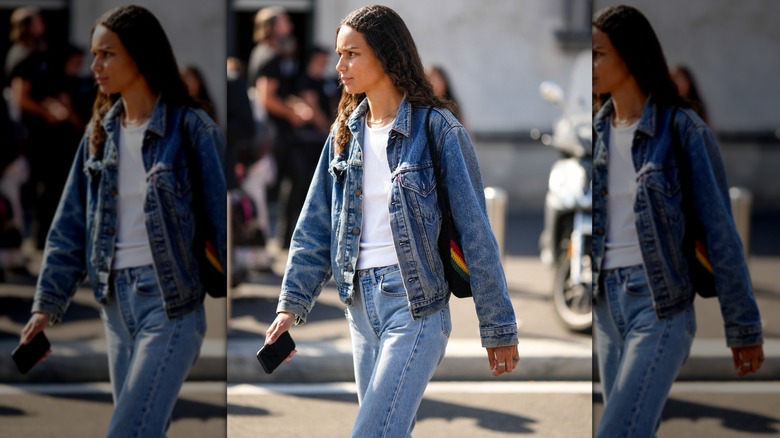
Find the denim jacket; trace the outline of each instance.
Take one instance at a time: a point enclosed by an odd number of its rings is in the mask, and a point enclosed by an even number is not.
[[[216,241],[219,259],[225,267],[226,253],[226,185],[221,162],[225,152],[225,139],[220,129],[202,110],[172,106],[158,99],[144,136],[142,150],[147,186],[144,205],[147,231],[155,270],[163,295],[165,310],[170,320],[180,317],[201,306],[204,295],[191,245],[194,236],[196,216],[192,210],[193,196],[201,196],[207,208],[205,221]],[[117,223],[118,143],[123,104],[120,99],[103,118],[103,125],[107,135],[100,155],[91,155],[89,148],[89,129],[81,141],[48,236],[32,311],[44,311],[51,314],[53,324],[58,322],[86,272],[97,301],[105,303],[109,289],[109,280],[115,248]],[[188,158],[183,148],[189,144],[196,150],[190,157],[201,168],[203,193],[192,194]]]
[[[345,152],[335,156],[335,140],[332,132],[325,145],[293,237],[277,310],[295,313],[297,324],[303,324],[316,299],[332,274],[341,299],[349,305],[353,291],[353,282],[361,237],[363,169],[362,137],[367,103],[364,99],[346,122],[353,136]],[[439,311],[447,305],[450,296],[437,246],[442,217],[437,201],[436,181],[428,148],[424,123],[427,108],[414,107],[404,98],[389,137],[387,155],[392,177],[392,186],[388,204],[392,233],[412,317],[418,320]],[[491,347],[517,344],[517,326],[496,242],[489,225],[483,189],[474,148],[464,128],[449,111],[436,108],[430,116],[431,134],[442,151],[441,162],[442,182],[448,194],[456,227],[463,236],[462,248],[470,271],[473,294],[479,320],[482,346]]]
[[[632,155],[637,177],[637,189],[634,204],[637,232],[645,270],[652,293],[655,311],[659,319],[670,317],[690,307],[695,295],[688,274],[688,263],[681,249],[686,222],[682,206],[683,196],[680,165],[691,166],[688,170],[693,202],[692,207],[706,233],[705,244],[715,274],[717,294],[725,324],[725,333],[728,347],[762,344],[762,328],[743,248],[732,217],[726,175],[715,137],[703,121],[690,109],[675,109],[656,105],[651,97],[645,106],[633,140]],[[609,100],[594,118],[594,130],[597,138],[594,153],[594,218],[593,227],[594,285],[598,285],[604,255],[607,223],[608,157],[609,120],[614,107]],[[686,163],[679,163],[673,147],[682,147]]]

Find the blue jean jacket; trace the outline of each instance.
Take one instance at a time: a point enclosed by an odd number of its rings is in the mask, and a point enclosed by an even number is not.
[[[344,154],[335,155],[333,133],[326,142],[293,237],[277,310],[294,313],[298,324],[303,324],[316,299],[329,278],[333,275],[341,299],[345,302],[351,300],[361,234],[362,212],[363,159],[361,142],[367,103],[365,99],[346,122],[353,136]],[[437,201],[436,182],[427,143],[424,123],[427,108],[414,107],[404,98],[389,137],[387,155],[392,177],[392,187],[388,205],[392,233],[412,317],[418,320],[439,311],[447,305],[450,296],[437,246],[442,217]],[[482,183],[474,148],[464,128],[449,111],[436,108],[430,115],[431,134],[442,147],[441,167],[443,182],[448,193],[456,227],[463,236],[462,249],[470,271],[473,294],[479,320],[482,346],[491,347],[517,344],[517,326],[496,242],[489,225]]]
[[[729,347],[762,344],[762,328],[743,248],[732,217],[726,175],[715,137],[703,121],[690,109],[675,109],[656,105],[651,97],[645,107],[634,137],[632,155],[637,177],[637,190],[634,205],[637,232],[645,269],[653,297],[655,312],[660,319],[675,315],[691,306],[695,295],[688,274],[688,263],[681,249],[686,222],[682,206],[681,165],[688,165],[695,211],[706,235],[705,244],[716,277],[716,290],[725,324],[726,341]],[[594,212],[593,227],[594,285],[598,285],[604,256],[607,223],[608,157],[607,142],[613,105],[609,100],[593,119],[596,138],[594,154]],[[684,152],[688,163],[678,163],[673,141],[676,137]]]
[[[226,185],[221,162],[225,152],[225,139],[219,127],[201,110],[172,106],[158,99],[144,136],[142,154],[146,174],[147,188],[145,199],[146,224],[155,270],[163,295],[166,313],[172,320],[198,308],[205,297],[192,248],[196,217],[192,209],[193,196],[201,196],[207,208],[206,222],[216,240],[219,259],[225,267],[226,253]],[[115,246],[117,223],[118,149],[119,131],[123,107],[120,99],[105,116],[102,122],[108,136],[98,157],[89,152],[89,129],[81,141],[48,236],[32,310],[51,313],[53,324],[58,322],[86,272],[97,301],[105,303]],[[196,149],[196,153],[190,155],[201,169],[203,193],[192,194],[185,143]]]

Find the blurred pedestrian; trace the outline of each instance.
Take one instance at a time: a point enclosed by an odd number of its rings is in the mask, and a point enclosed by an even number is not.
[[[257,159],[257,149],[254,143],[255,133],[255,123],[252,113],[252,107],[247,91],[246,79],[239,58],[229,57],[226,64],[227,68],[227,142],[226,177],[228,189],[232,189],[238,186],[240,180],[244,178],[247,166]],[[244,158],[249,156],[253,158]]]
[[[496,242],[489,225],[480,175],[471,139],[451,112],[452,104],[434,96],[408,28],[394,11],[384,6],[366,6],[352,12],[338,25],[336,47],[339,60],[337,67],[344,88],[337,118],[323,151],[305,205],[294,234],[275,319],[267,331],[265,343],[272,344],[294,324],[304,324],[316,300],[332,273],[349,321],[360,409],[351,436],[410,436],[424,391],[444,355],[451,328],[449,302],[450,292],[437,250],[442,215],[434,186],[441,183],[448,192],[454,221],[465,239],[463,251],[471,273],[471,284],[480,324],[482,346],[486,348],[493,376],[511,372],[519,362],[516,320],[509,296]],[[425,131],[429,129],[442,151],[440,162],[442,179],[436,183]]]
[[[12,107],[22,115],[20,119],[27,132],[24,153],[30,167],[30,177],[22,189],[21,197],[25,214],[25,235],[31,227],[34,218],[36,225],[36,244],[39,249],[43,247],[67,171],[61,165],[62,159],[70,160],[75,146],[67,141],[78,123],[67,95],[62,87],[64,74],[60,63],[55,62],[49,52],[45,38],[46,26],[37,7],[20,7],[11,14],[11,40],[13,44],[7,55],[5,67],[12,98]]]
[[[248,71],[250,83],[254,85],[256,94],[255,98],[266,114],[275,131],[273,143],[273,156],[278,170],[276,184],[270,189],[270,199],[279,201],[279,214],[275,233],[280,247],[287,248],[301,207],[298,194],[308,187],[305,171],[304,159],[301,153],[295,130],[303,126],[307,121],[304,117],[310,114],[306,106],[296,95],[296,85],[300,71],[296,57],[297,43],[292,32],[293,28],[292,22],[284,9],[280,7],[269,7],[259,10],[255,20],[255,42],[257,43],[250,56]],[[286,181],[286,187],[281,186]]]
[[[452,101],[455,106],[455,114],[463,125],[463,118],[460,106],[460,102],[456,96],[448,74],[442,65],[432,65],[426,70],[426,74],[433,88],[434,94],[438,97]]]
[[[189,95],[203,108],[213,121],[218,122],[215,105],[207,88],[205,82],[202,72],[195,65],[184,65],[181,69],[182,78],[187,88]]]
[[[705,104],[698,89],[697,83],[691,71],[687,66],[679,65],[672,69],[671,76],[675,84],[680,95],[700,117],[703,121],[709,125],[708,115]]]
[[[22,332],[21,343],[27,343],[48,325],[58,323],[86,272],[100,308],[105,327],[112,392],[115,406],[106,436],[165,437],[177,395],[199,353],[205,332],[204,295],[193,250],[195,226],[214,237],[219,260],[224,264],[226,243],[225,186],[220,156],[224,148],[224,138],[218,126],[192,101],[181,78],[170,44],[158,20],[147,10],[138,6],[123,6],[108,11],[97,22],[91,34],[91,50],[94,56],[91,68],[99,88],[91,121],[81,142],[46,245],[30,319]],[[192,211],[195,196],[208,206],[205,212]]]
[[[19,188],[23,181],[19,181],[20,171],[17,167],[26,163],[21,161],[21,148],[22,136],[21,127],[10,117],[7,104],[4,97],[0,94],[0,255],[0,282],[5,281],[5,270],[27,273],[27,261],[21,249],[22,243],[22,222],[19,212],[21,208],[19,197]],[[26,169],[21,169],[23,178],[27,173]]]
[[[267,187],[275,180],[275,172],[266,143],[255,132],[255,123],[240,60],[230,57],[227,62],[228,140],[229,174],[229,184],[232,213],[231,223],[232,231],[232,245],[231,284],[238,284],[247,276],[250,270],[269,270],[273,261],[265,248],[268,234],[268,208],[266,200]]]
[[[669,72],[661,46],[649,22],[638,10],[627,6],[611,6],[597,13],[593,23],[593,82],[596,140],[594,158],[594,282],[597,286],[594,303],[596,349],[604,400],[604,411],[597,437],[654,437],[670,389],[690,351],[696,327],[693,303],[695,294],[689,269],[692,258],[685,257],[692,231],[686,224],[697,223],[714,270],[716,292],[725,324],[726,342],[732,351],[738,376],[758,371],[764,359],[761,322],[742,246],[731,216],[728,186],[716,139],[704,122],[679,96]]]

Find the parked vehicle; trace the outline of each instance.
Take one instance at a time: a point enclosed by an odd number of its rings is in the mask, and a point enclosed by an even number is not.
[[[560,151],[561,157],[553,165],[550,173],[544,211],[544,229],[540,238],[540,257],[545,264],[554,268],[553,301],[557,315],[564,325],[573,331],[588,332],[592,327],[592,195],[591,191],[592,143],[591,53],[587,51],[578,55],[571,77],[569,95],[565,96],[561,87],[553,82],[543,82],[540,87],[540,93],[544,99],[560,106],[563,113],[554,126],[550,145]]]

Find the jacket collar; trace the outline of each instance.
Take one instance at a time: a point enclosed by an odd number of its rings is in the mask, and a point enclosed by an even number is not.
[[[399,107],[392,130],[407,137],[411,134],[411,125],[412,107],[404,94]],[[353,136],[357,135],[360,131],[364,122],[364,118],[368,110],[368,99],[364,98],[350,116],[346,123]]]
[[[158,97],[153,110],[147,129],[147,131],[154,133],[160,137],[164,136],[166,126],[167,104]],[[116,130],[121,122],[121,116],[124,111],[123,101],[119,98],[107,113],[102,120],[102,124],[106,132],[112,132]]]
[[[642,132],[650,137],[655,137],[657,130],[658,107],[651,95],[645,105],[636,130]],[[596,114],[594,128],[598,134],[604,134],[610,123],[610,117],[615,108],[611,97]]]

